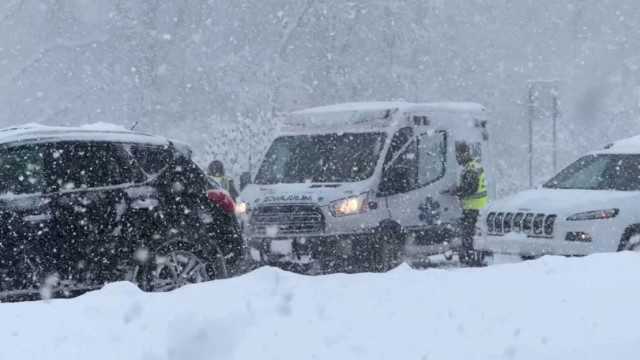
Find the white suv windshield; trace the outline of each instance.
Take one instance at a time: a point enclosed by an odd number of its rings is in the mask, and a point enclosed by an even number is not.
[[[640,155],[604,154],[598,155],[591,155],[583,157],[570,165],[544,185],[545,188],[568,189],[607,190],[634,191],[640,191]]]
[[[339,134],[285,136],[277,138],[273,143],[267,153],[260,169],[256,177],[256,183],[261,184],[315,182],[325,183],[330,182],[352,182],[364,180],[372,176],[386,137],[385,133],[345,133]]]

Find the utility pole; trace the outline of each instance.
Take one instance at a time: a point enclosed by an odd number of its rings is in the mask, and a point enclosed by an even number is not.
[[[533,123],[535,115],[535,93],[534,84],[531,82],[529,82],[528,87],[528,110],[527,114],[528,122],[528,166],[529,184],[529,188],[533,188]]]
[[[534,138],[541,128],[548,129],[549,124],[547,121],[551,120],[551,167],[554,175],[558,169],[558,162],[557,157],[558,147],[557,128],[560,115],[559,104],[559,82],[556,80],[532,80],[528,82],[527,109],[528,131],[528,162],[529,188],[533,187],[535,183],[534,174],[535,153],[534,142]],[[543,167],[539,172],[541,175],[546,176]],[[542,156],[548,158],[549,154],[547,152],[543,152]],[[545,150],[543,145],[542,150]]]
[[[557,159],[557,123],[559,116],[558,91],[556,87],[554,87],[551,93],[552,97],[552,136],[553,170],[554,174],[558,172]]]

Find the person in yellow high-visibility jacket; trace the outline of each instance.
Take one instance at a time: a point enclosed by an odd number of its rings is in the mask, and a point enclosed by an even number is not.
[[[208,176],[215,180],[219,184],[226,190],[235,201],[239,195],[232,178],[225,175],[224,164],[219,160],[213,160],[208,167]]]
[[[456,160],[463,168],[459,182],[451,192],[462,201],[463,213],[460,222],[460,232],[462,240],[462,247],[460,255],[462,262],[473,256],[473,239],[480,210],[488,204],[487,182],[485,172],[480,162],[474,159],[467,143],[459,141],[456,145]]]

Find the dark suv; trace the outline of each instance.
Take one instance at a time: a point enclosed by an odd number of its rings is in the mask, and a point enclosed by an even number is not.
[[[186,284],[224,277],[241,259],[243,249],[236,218],[229,206],[220,206],[210,199],[211,184],[203,172],[190,158],[191,152],[188,147],[163,138],[134,132],[80,128],[56,128],[39,126],[0,130],[0,301],[71,296],[119,280],[133,281],[147,291],[167,291]]]

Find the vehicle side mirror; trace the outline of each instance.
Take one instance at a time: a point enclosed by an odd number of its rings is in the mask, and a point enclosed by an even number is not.
[[[243,172],[240,177],[240,189],[241,191],[248,185],[252,183],[251,174],[250,172]]]

